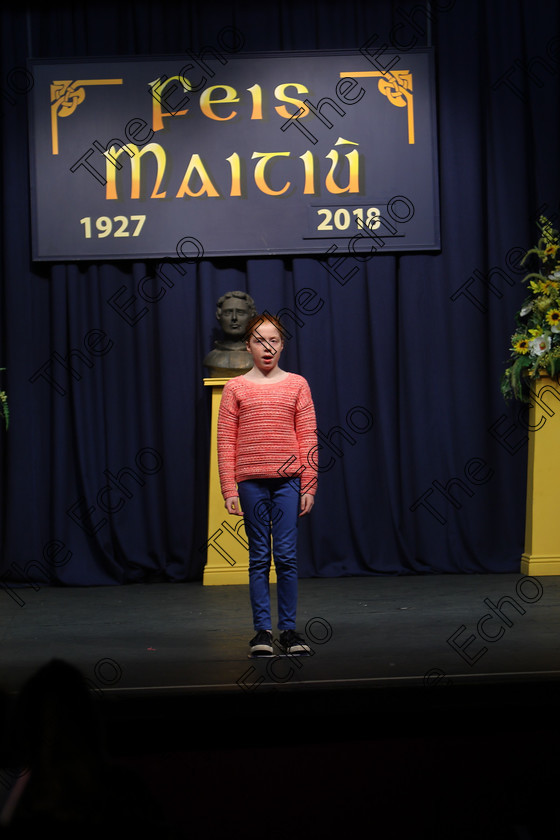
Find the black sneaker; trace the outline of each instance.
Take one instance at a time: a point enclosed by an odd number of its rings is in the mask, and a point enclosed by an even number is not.
[[[251,656],[257,657],[260,656],[273,656],[272,632],[265,630],[259,630],[250,642],[250,648]]]
[[[309,655],[311,651],[302,636],[295,631],[290,629],[281,632],[279,642],[287,654],[298,656]]]

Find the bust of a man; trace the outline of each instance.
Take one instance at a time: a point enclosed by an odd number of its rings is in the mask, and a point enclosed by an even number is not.
[[[216,317],[220,324],[225,337],[220,340],[215,341],[214,349],[206,356],[203,363],[208,369],[210,377],[223,378],[237,376],[246,372],[252,368],[253,364],[252,358],[247,351],[244,339],[246,327],[249,321],[256,313],[255,303],[252,297],[245,292],[237,291],[231,291],[222,296],[217,302]]]

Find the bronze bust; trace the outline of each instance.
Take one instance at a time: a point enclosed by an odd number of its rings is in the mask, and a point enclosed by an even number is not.
[[[210,378],[224,378],[237,376],[245,373],[252,368],[253,364],[251,356],[247,351],[244,339],[246,326],[249,321],[257,312],[253,298],[249,294],[240,291],[233,291],[225,294],[217,301],[216,317],[220,324],[225,337],[224,339],[215,341],[215,347],[205,358],[203,363],[208,369]]]

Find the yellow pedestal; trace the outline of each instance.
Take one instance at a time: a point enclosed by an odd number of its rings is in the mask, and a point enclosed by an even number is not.
[[[248,571],[249,565],[248,544],[242,517],[230,515],[226,511],[220,488],[217,448],[217,432],[218,416],[223,388],[229,378],[205,378],[204,385],[212,388],[211,435],[208,514],[207,562],[204,570],[203,585],[248,584]],[[277,582],[273,565],[270,574],[270,583]]]
[[[525,549],[522,557],[521,572],[526,575],[560,575],[560,557],[559,500],[558,477],[560,473],[560,387],[556,381],[543,375],[536,384],[535,392],[537,399],[531,404],[529,419],[529,432]]]

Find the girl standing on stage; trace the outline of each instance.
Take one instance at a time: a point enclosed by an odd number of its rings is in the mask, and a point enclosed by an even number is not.
[[[249,544],[249,587],[255,636],[249,643],[252,656],[274,655],[269,587],[272,536],[277,585],[279,642],[285,652],[294,655],[309,654],[310,650],[296,629],[297,587],[297,518],[310,512],[313,507],[317,481],[316,455],[317,439],[315,411],[308,383],[302,376],[284,371],[278,365],[284,342],[281,324],[274,316],[257,315],[249,321],[245,335],[247,349],[253,358],[254,367],[247,373],[229,380],[224,387],[218,419],[218,455],[221,489],[228,513],[245,517],[245,528]]]

